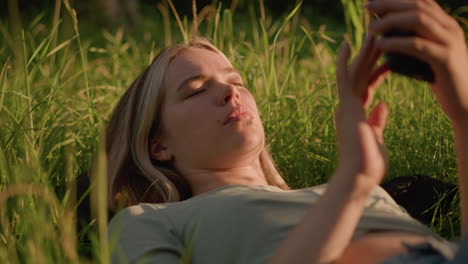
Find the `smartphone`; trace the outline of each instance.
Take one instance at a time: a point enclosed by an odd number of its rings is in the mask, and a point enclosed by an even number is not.
[[[407,55],[398,53],[385,53],[384,55],[386,63],[391,71],[413,78],[419,80],[428,82],[433,83],[435,79],[433,70],[429,64],[419,59],[412,56]],[[413,36],[416,34],[412,32],[390,31],[384,34],[383,33],[383,38],[387,37],[398,36]]]
[[[399,53],[385,53],[384,55],[386,63],[391,71],[419,80],[428,82],[433,83],[435,79],[434,72],[429,64],[415,57]],[[383,33],[382,38],[399,36],[408,37],[417,35],[413,32],[408,32],[396,30],[392,30],[387,32]],[[368,0],[373,1],[375,0]]]

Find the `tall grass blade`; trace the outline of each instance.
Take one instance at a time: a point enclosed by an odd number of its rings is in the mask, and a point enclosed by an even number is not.
[[[105,149],[105,138],[104,133],[102,131],[96,156],[93,164],[93,168],[91,174],[91,179],[92,185],[91,189],[92,213],[93,218],[96,218],[97,224],[98,245],[96,245],[95,255],[97,260],[101,263],[109,263],[110,261],[107,225],[108,219],[107,210],[108,206],[107,191],[107,159]]]
[[[362,7],[364,3],[364,0],[341,0],[344,8],[345,16],[347,23],[347,32],[349,36],[353,36],[351,38],[352,42],[351,43],[355,49],[361,46],[363,36],[365,31],[364,24],[365,24],[364,19],[364,12]]]
[[[172,2],[172,0],[167,0],[168,4],[169,4],[174,15],[176,19],[177,23],[179,27],[179,29],[183,37],[184,42],[188,42],[188,37],[187,32],[183,24],[175,7]]]

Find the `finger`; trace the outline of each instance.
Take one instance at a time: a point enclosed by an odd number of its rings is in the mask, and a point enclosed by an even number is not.
[[[396,30],[414,32],[419,36],[432,40],[436,42],[446,44],[451,38],[453,32],[448,31],[430,16],[424,13],[417,13],[410,11],[405,12],[390,14],[380,19],[373,21],[369,26],[369,31],[376,33],[384,33]]]
[[[378,52],[375,48],[375,36],[372,34],[367,34],[365,38],[364,42],[359,52],[359,53],[354,60],[352,68],[352,74],[357,74],[359,75],[363,74],[371,68],[370,64],[370,58],[372,58],[376,56],[372,53]]]
[[[351,82],[354,80],[353,85],[353,93],[360,97],[364,91],[367,87],[368,79],[375,65],[375,64],[382,52],[376,48],[375,43],[375,36],[372,34],[368,34],[363,45],[358,55],[354,60],[351,66],[349,72]]]
[[[361,72],[358,73],[358,76],[370,76],[368,81],[366,85],[364,85],[358,86],[358,89],[357,94],[362,97],[362,96],[368,89],[371,80],[377,76],[372,76],[376,73],[375,72],[374,68],[377,61],[381,55],[382,51],[376,47],[375,43],[374,41],[372,48],[369,55],[367,56],[368,58],[362,67]],[[379,70],[383,70],[385,68],[383,68]]]
[[[395,0],[380,0],[368,2],[365,6],[368,10],[380,16],[385,16],[391,13],[396,13],[404,11],[412,11],[421,12],[431,16],[435,20],[444,27],[450,28],[454,26],[453,25],[454,19],[447,14],[436,2],[431,0],[421,1]]]
[[[366,65],[364,66],[368,69],[371,70],[374,68],[377,61],[380,57],[382,55],[382,51],[380,49],[376,48],[375,41],[375,35],[373,38],[372,48],[371,52],[369,56],[369,59]],[[370,34],[372,33],[367,33]]]
[[[373,71],[369,80],[368,85],[370,90],[375,90],[381,83],[384,79],[390,72],[390,70],[387,64],[385,63],[384,63],[379,66]]]
[[[408,55],[413,56],[434,66],[437,66],[444,61],[444,49],[441,45],[425,39],[420,37],[386,37],[380,39],[376,41],[376,46],[384,52],[388,52],[401,53]]]
[[[380,144],[383,144],[384,140],[383,138],[384,130],[386,126],[388,115],[388,109],[385,103],[381,102],[375,106],[370,113],[368,118],[368,122],[374,132],[375,135],[377,140]]]
[[[348,74],[348,65],[347,65],[350,55],[350,48],[348,43],[345,42],[341,45],[340,50],[338,55],[337,66],[337,70],[338,94],[341,100],[343,96],[350,93],[351,92],[344,88],[347,87],[348,81],[349,81]]]
[[[375,41],[376,43],[376,38],[374,34],[368,33],[365,40],[363,47],[362,47],[358,56],[353,64],[353,68],[357,71],[355,74],[359,76],[368,76],[374,67],[376,62],[382,54],[382,51],[376,48]]]
[[[370,79],[369,78],[367,89],[365,89],[361,97],[361,101],[365,109],[367,109],[371,103],[372,101],[373,95],[375,91],[377,88],[389,74],[390,70],[387,64],[384,63],[376,68],[372,73]]]

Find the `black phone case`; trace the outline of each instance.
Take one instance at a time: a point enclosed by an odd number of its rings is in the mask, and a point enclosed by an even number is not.
[[[431,83],[435,81],[434,73],[429,64],[423,61],[412,56],[407,55],[399,53],[385,53],[386,62],[389,67],[391,71],[413,78]],[[390,31],[384,34],[383,33],[383,37],[402,36],[414,36],[415,34],[411,32]]]

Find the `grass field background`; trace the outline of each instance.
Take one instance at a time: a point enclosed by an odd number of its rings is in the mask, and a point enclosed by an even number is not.
[[[336,166],[336,150],[333,114],[336,103],[335,62],[338,48],[346,33],[356,52],[364,35],[366,19],[360,0],[343,1],[346,17],[342,20],[324,24],[325,18],[303,16],[300,6],[275,19],[260,9],[261,1],[253,3],[248,12],[236,13],[220,5],[197,11],[198,18],[177,17],[168,4],[150,8],[142,22],[142,27],[132,32],[126,32],[120,28],[111,30],[93,28],[92,24],[80,20],[65,0],[62,7],[69,20],[61,20],[58,14],[43,13],[19,28],[15,27],[13,19],[0,18],[0,263],[106,263],[109,259],[106,225],[107,221],[106,198],[105,156],[98,144],[100,132],[118,99],[142,70],[164,46],[179,42],[198,34],[209,39],[226,54],[241,72],[245,82],[256,98],[275,159],[286,181],[295,189],[325,183]],[[392,74],[379,89],[373,101],[386,101],[391,112],[385,139],[390,161],[390,168],[386,179],[417,173],[428,175],[447,182],[456,183],[456,165],[451,125],[441,111],[426,84]],[[88,170],[92,157],[96,160],[90,191],[94,219],[87,228],[77,234],[75,210],[84,197],[76,197],[76,176]],[[459,220],[458,205],[454,204],[452,212],[432,226],[433,230],[448,238],[459,236]],[[467,8],[453,11],[459,16]],[[92,239],[86,243],[85,233]]]

